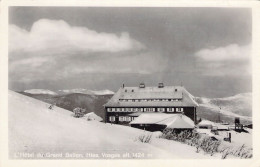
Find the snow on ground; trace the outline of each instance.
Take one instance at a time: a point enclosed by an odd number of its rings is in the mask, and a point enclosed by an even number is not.
[[[231,144],[233,145],[240,146],[244,144],[248,147],[251,147],[252,149],[252,130],[250,129],[246,129],[249,133],[242,132],[240,133],[232,130],[230,131],[219,131],[219,136],[224,137],[228,137],[228,133],[231,133]]]
[[[33,154],[33,158],[42,158],[35,156],[39,153],[43,153],[45,157],[50,158],[56,157],[57,158],[69,158],[73,153],[74,158],[105,158],[103,153],[108,153],[109,157],[106,158],[122,158],[123,153],[129,153],[129,157],[124,158],[209,158],[217,158],[201,153],[196,153],[195,148],[178,142],[158,138],[154,135],[150,143],[142,143],[138,140],[138,136],[148,132],[133,128],[119,125],[107,124],[96,121],[87,121],[83,119],[75,118],[72,115],[73,113],[55,106],[52,110],[48,109],[49,104],[40,101],[11,91],[9,91],[9,153],[11,158],[26,158],[23,153],[28,153]]]
[[[252,112],[252,93],[243,93],[232,96],[220,98],[212,98],[200,97],[196,97],[197,101],[198,101],[200,106],[204,107],[209,109],[209,111],[219,112],[222,114],[229,116],[235,117],[239,117],[246,120],[252,120],[252,116],[251,118]],[[221,108],[221,109],[219,108],[220,106]]]
[[[224,107],[220,110],[218,106],[217,106],[213,104],[208,103],[204,104],[201,104],[199,105],[210,109],[213,111],[215,111],[228,116],[238,117],[246,120],[252,120],[252,117],[239,115],[240,114],[236,114],[232,112],[232,108],[224,108]]]
[[[45,94],[56,95],[58,94],[54,92],[49,90],[43,89],[29,89],[31,90],[27,90],[23,91],[26,93],[35,94]]]

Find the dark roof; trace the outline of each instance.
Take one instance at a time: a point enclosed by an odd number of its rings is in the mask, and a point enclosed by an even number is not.
[[[180,86],[164,86],[163,88],[153,87],[147,87],[143,88],[137,87],[121,87],[114,95],[104,106],[109,107],[150,107],[162,106],[160,107],[169,106],[178,106],[182,107],[187,106],[198,106],[198,105],[194,99],[194,98],[184,87]]]

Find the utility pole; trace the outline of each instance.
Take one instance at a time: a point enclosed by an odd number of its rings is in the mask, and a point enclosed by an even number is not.
[[[220,108],[219,106],[220,111],[219,109],[218,120],[219,124],[221,122],[220,117],[221,106]]]

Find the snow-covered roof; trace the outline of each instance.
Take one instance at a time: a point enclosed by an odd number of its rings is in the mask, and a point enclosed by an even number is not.
[[[131,122],[129,123],[132,124],[153,124],[166,125],[168,129],[169,128],[187,129],[194,128],[195,125],[194,124],[192,120],[186,116],[181,114],[174,114],[156,113],[144,113],[146,114],[142,114]]]
[[[198,122],[198,126],[205,126],[212,125],[210,126],[215,126],[217,125],[213,122],[208,120],[202,120],[199,124]]]
[[[161,107],[168,106],[181,106],[179,107],[188,106],[198,106],[197,102],[194,99],[194,98],[184,87],[180,86],[165,86],[161,88],[157,87],[146,87],[142,88],[138,87],[121,87],[114,95],[104,106],[109,107],[118,107],[122,106],[127,107],[138,106],[142,107],[157,106],[163,106]]]
[[[172,128],[172,129],[176,128],[177,129],[190,129],[194,128],[195,125],[193,121],[188,117],[184,115],[178,114],[177,116],[164,120],[160,122],[159,123],[159,124],[163,124],[167,125],[167,128]]]
[[[198,122],[198,126],[212,126],[217,127],[217,129],[227,130],[230,128],[228,126],[220,124],[221,123],[217,123],[207,120],[202,120],[199,124]]]
[[[91,112],[86,114],[85,114],[83,118],[83,119],[92,120],[100,121],[104,120],[93,112]]]

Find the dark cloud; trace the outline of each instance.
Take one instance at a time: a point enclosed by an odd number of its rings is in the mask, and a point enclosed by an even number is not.
[[[169,85],[181,83],[198,96],[224,96],[242,92],[251,91],[250,54],[250,49],[244,49],[251,45],[251,10],[246,8],[125,8],[63,7],[10,7],[10,35],[9,72],[9,88],[17,90],[36,88],[44,88],[54,90],[59,89],[82,88],[99,89],[111,89],[115,91],[123,82],[133,86],[141,82],[156,86],[158,82],[165,82]],[[87,40],[96,38],[100,39],[98,45],[91,46],[95,41]],[[114,46],[105,41],[114,41]],[[248,70],[241,75],[240,71]],[[18,51],[18,47],[26,48]],[[61,39],[52,43],[50,41]],[[230,57],[229,52],[234,52]],[[73,45],[73,41],[78,44]]]

